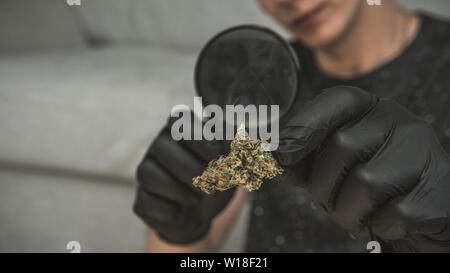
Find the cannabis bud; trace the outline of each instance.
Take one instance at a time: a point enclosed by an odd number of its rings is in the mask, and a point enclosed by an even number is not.
[[[217,159],[213,160],[209,163],[207,168],[200,176],[193,178],[193,185],[199,188],[204,192],[211,195],[217,191],[224,191],[236,186],[240,186],[249,192],[259,189],[264,178],[270,179],[282,173],[283,169],[279,165],[273,157],[270,151],[264,151],[261,145],[269,145],[263,140],[250,140],[243,123],[238,129],[235,139],[231,142],[231,152],[226,156],[221,156]]]

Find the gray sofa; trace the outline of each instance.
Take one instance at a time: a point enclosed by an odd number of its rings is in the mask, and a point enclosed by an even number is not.
[[[194,92],[192,74],[197,54],[205,42],[215,33],[229,26],[244,23],[261,23],[281,31],[273,22],[261,13],[253,0],[81,0],[81,6],[69,6],[62,0],[1,0],[0,5],[0,252],[67,252],[66,245],[69,241],[80,241],[82,251],[115,252],[144,251],[146,228],[131,211],[134,194],[134,171],[149,144],[167,118],[172,106],[181,103],[191,105]],[[249,209],[247,204],[223,251],[242,251]],[[445,13],[443,1],[427,1],[427,6]]]

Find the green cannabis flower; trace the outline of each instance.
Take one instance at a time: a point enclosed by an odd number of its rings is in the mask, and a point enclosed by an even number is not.
[[[239,185],[249,192],[259,189],[264,179],[270,179],[282,173],[283,169],[279,165],[273,157],[271,152],[262,150],[262,145],[267,144],[264,140],[250,140],[243,124],[238,129],[235,139],[231,143],[231,152],[226,156],[221,156],[217,159],[210,161],[207,168],[200,176],[193,178],[193,185],[199,188],[204,192],[211,195],[217,191],[224,191]]]

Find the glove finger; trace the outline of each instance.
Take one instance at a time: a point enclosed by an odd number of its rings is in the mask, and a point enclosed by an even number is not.
[[[342,211],[348,210],[349,215],[358,213],[360,216],[360,222],[365,222],[369,220],[375,233],[386,240],[397,238],[402,238],[408,230],[407,227],[415,217],[413,211],[409,211],[405,202],[399,202],[389,203],[392,199],[404,197],[411,193],[418,184],[423,170],[426,163],[425,152],[421,150],[422,145],[418,143],[414,145],[409,144],[415,137],[414,135],[410,136],[408,141],[403,138],[399,138],[395,133],[371,160],[357,168],[352,172],[342,186],[336,205]],[[355,201],[359,201],[358,206],[355,206]],[[385,206],[386,203],[391,205]]]
[[[308,175],[310,172],[315,155],[313,152],[304,159],[296,164],[292,166],[287,166],[283,168],[283,172],[272,179],[272,180],[282,184],[286,184],[303,187],[307,187]]]
[[[393,240],[400,239],[409,234],[419,234],[431,237],[439,237],[439,234],[448,232],[450,223],[448,214],[449,208],[445,207],[447,203],[448,195],[446,193],[450,192],[450,185],[449,183],[450,173],[439,178],[433,177],[432,178],[426,177],[410,192],[387,203],[377,211],[371,215],[370,219],[374,232],[380,236],[388,240]],[[450,236],[444,235],[445,240],[450,240]],[[439,185],[439,189],[429,187],[433,187]]]
[[[225,141],[219,140],[212,140],[208,141],[204,140],[194,140],[194,135],[195,123],[198,126],[202,126],[202,121],[191,111],[187,112],[185,111],[183,115],[186,115],[190,117],[190,132],[189,137],[179,141],[178,142],[198,157],[204,162],[208,162],[213,159],[226,152],[227,150]],[[172,117],[168,120],[167,130],[171,136],[171,131],[175,123],[179,119]],[[214,128],[216,130],[217,134],[223,136],[223,125],[222,127]],[[185,130],[185,128],[182,129]]]
[[[356,121],[361,118],[372,109],[377,102],[377,98],[367,92],[357,88],[351,87],[335,87],[324,91],[310,102],[304,105],[300,111],[289,120],[280,132],[280,142],[278,150],[275,153],[276,158],[282,166],[294,165],[318,147],[330,133],[340,127]]]
[[[338,196],[342,205],[350,210],[358,209],[362,212],[374,207],[373,201],[378,200],[371,197],[377,197],[385,189],[398,184],[395,179],[392,184],[382,182],[394,178],[390,171],[394,168],[402,168],[395,175],[396,180],[412,176],[411,172],[417,173],[412,166],[416,167],[424,162],[421,162],[412,165],[408,162],[417,158],[402,158],[406,154],[416,149],[416,143],[412,149],[410,141],[404,142],[405,134],[403,128],[411,119],[409,115],[405,117],[404,113],[401,109],[397,111],[398,107],[390,100],[381,99],[375,108],[351,126],[339,129],[329,136],[317,151],[310,177],[311,183],[311,191],[319,203],[328,211],[334,211]],[[412,189],[417,179],[406,179],[404,187]],[[354,200],[354,197],[362,202],[356,208],[353,201],[347,204],[345,200]],[[402,191],[398,194],[388,195],[394,197],[408,192]],[[415,153],[420,154],[421,150]]]
[[[170,223],[175,221],[180,214],[181,210],[177,204],[165,198],[149,193],[143,188],[139,186],[136,193],[136,197],[135,202],[133,208],[134,212],[149,226],[157,228],[163,223]]]
[[[192,185],[192,179],[197,176],[201,175],[202,171],[206,168],[207,164],[203,162],[187,149],[179,142],[173,140],[167,131],[164,131],[154,142],[149,152],[149,156],[154,159],[164,168],[170,171],[170,172],[175,178],[191,188],[194,189]]]
[[[410,208],[406,202],[404,202],[404,197],[399,197],[390,201],[371,215],[370,222],[373,232],[386,241],[392,241],[404,239],[408,234],[410,232],[417,233],[416,227],[417,228],[415,221],[415,212],[410,211]],[[428,227],[435,229],[435,225]]]
[[[368,161],[380,148],[389,136],[389,123],[371,123],[370,119],[349,128],[340,129],[333,133],[317,151],[312,170],[309,178],[310,182],[309,187],[318,204],[323,207],[326,211],[330,212],[334,211],[337,198],[343,199],[340,195],[341,187],[347,183],[357,184],[350,188],[351,194],[356,194],[350,197],[351,200],[357,199],[364,203],[360,204],[356,203],[360,209],[367,207],[364,201],[368,202],[372,199],[365,200],[362,198],[366,195],[356,195],[358,192],[359,182],[353,183],[354,179],[346,180],[352,169],[363,163]],[[350,209],[357,209],[352,206]],[[356,179],[360,179],[357,175]]]
[[[174,177],[164,168],[158,163],[150,158],[141,163],[139,167],[137,176],[140,183],[140,186],[148,192],[156,194],[184,206],[189,205],[198,205],[202,197],[198,192],[194,191],[192,185],[187,185],[179,181]]]

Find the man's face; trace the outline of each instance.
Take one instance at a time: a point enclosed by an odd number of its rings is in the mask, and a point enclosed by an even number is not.
[[[306,45],[313,48],[323,47],[331,44],[347,31],[352,24],[354,19],[358,11],[366,1],[358,0],[257,0],[265,11],[271,15]]]

